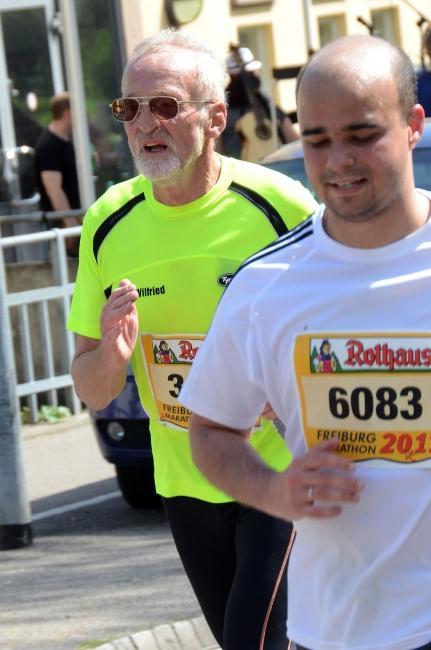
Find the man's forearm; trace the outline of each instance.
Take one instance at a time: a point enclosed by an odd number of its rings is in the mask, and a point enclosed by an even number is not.
[[[359,501],[365,483],[355,475],[355,465],[348,459],[337,453],[338,439],[334,438],[322,442],[309,449],[303,454],[292,460],[288,468],[280,472],[273,470],[265,464],[248,442],[248,431],[231,429],[194,414],[191,421],[190,436],[194,461],[201,471],[218,487],[240,502],[279,518],[291,521],[308,516],[318,518],[336,517],[340,515],[345,503],[355,503]]]
[[[100,344],[99,346],[90,351],[84,352],[75,358],[72,364],[71,371],[77,396],[89,407],[95,409],[100,409],[106,407],[121,391],[125,384],[127,373],[127,363],[123,367],[119,367],[114,369],[107,364],[104,358],[102,347]]]
[[[268,491],[269,486],[272,480],[277,473],[265,464],[250,444],[247,438],[234,432],[228,434],[225,430],[209,427],[193,426],[193,417],[190,431],[193,459],[196,464],[209,480],[236,500],[242,503],[280,517],[280,510],[274,511]]]
[[[64,191],[61,187],[50,187],[49,189],[45,187],[53,209],[55,211],[66,211],[71,209],[69,201]]]

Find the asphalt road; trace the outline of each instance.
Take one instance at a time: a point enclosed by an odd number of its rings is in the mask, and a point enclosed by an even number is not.
[[[88,418],[84,414],[59,425],[39,425],[23,428],[25,473],[32,509],[34,542],[30,547],[0,553],[0,650],[82,650],[165,623],[192,618],[202,613],[185,576],[162,511],[156,510],[138,512],[130,509],[119,494],[112,466],[102,460]]]

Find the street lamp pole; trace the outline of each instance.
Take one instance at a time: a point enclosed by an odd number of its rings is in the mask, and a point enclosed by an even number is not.
[[[16,390],[16,380],[9,312],[6,302],[6,287],[5,268],[2,247],[0,246],[0,399],[0,551],[21,548],[32,543],[31,512],[26,490],[18,402]]]
[[[63,37],[67,82],[70,98],[72,113],[72,126],[81,203],[82,209],[87,209],[95,200],[95,195],[89,137],[88,121],[87,117],[80,49],[78,29],[75,4],[74,0],[60,0],[59,5],[63,23]]]

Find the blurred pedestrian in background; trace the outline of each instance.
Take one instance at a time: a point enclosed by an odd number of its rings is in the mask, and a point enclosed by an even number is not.
[[[226,67],[230,80],[226,89],[228,105],[227,125],[222,137],[222,151],[226,155],[254,162],[275,150],[279,144],[290,142],[299,138],[299,133],[293,124],[289,116],[279,107],[275,106],[276,125],[272,121],[271,100],[261,91],[261,81],[259,75],[262,65],[260,61],[256,60],[250,49],[245,47],[231,46],[231,52],[226,60]]]
[[[70,104],[70,96],[68,92],[64,92],[52,97],[50,104],[52,118],[50,124],[40,135],[35,146],[35,170],[37,187],[40,194],[40,209],[46,212],[55,211],[66,211],[80,208],[80,200],[74,146],[72,140],[72,122]],[[82,224],[81,219],[76,217],[65,217],[60,219],[48,222],[51,227],[68,227]],[[66,238],[66,246],[69,255],[74,256],[78,253],[79,237]]]

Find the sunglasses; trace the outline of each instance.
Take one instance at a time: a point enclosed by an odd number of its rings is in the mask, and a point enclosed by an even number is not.
[[[132,122],[138,116],[140,105],[147,105],[154,116],[161,120],[169,120],[175,118],[179,111],[179,105],[186,104],[209,104],[213,102],[206,100],[179,100],[173,97],[167,96],[155,96],[153,97],[138,97],[116,98],[110,105],[113,117],[120,122]]]

